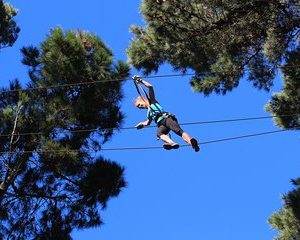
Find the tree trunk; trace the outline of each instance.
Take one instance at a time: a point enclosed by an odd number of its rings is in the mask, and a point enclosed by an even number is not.
[[[9,147],[8,159],[7,164],[7,172],[5,177],[1,183],[0,186],[0,206],[2,202],[7,191],[9,187],[13,182],[19,170],[19,168],[21,164],[16,164],[14,168],[12,169],[10,169],[11,163],[11,156],[13,153],[13,148],[15,133],[17,126],[18,118],[20,114],[22,107],[21,103],[19,102],[16,110],[16,114],[14,122],[14,126],[12,131],[11,136]]]

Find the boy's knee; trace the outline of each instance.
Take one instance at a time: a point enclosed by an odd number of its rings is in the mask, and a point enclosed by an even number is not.
[[[178,129],[175,133],[181,137],[182,137],[182,136],[184,132],[182,129]]]

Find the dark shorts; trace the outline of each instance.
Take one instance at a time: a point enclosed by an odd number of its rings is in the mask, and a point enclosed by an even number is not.
[[[158,125],[157,133],[157,137],[159,137],[163,134],[168,134],[170,131],[171,130],[177,134],[177,135],[182,136],[183,131],[179,125],[176,118],[170,116],[160,121]]]

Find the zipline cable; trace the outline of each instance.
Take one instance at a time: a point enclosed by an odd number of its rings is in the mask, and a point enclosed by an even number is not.
[[[52,85],[40,87],[35,87],[24,89],[4,90],[0,91],[0,94],[6,93],[17,92],[21,91],[22,92],[32,91],[41,90],[53,89],[58,88],[71,87],[84,85],[97,84],[103,83],[118,82],[122,81],[133,80],[130,78],[119,78],[115,79],[105,80],[91,81],[83,82],[64,84]],[[191,73],[187,73],[189,74],[174,74],[162,75],[148,76],[144,76],[140,78],[164,78],[171,77],[188,76],[195,75]]]
[[[272,134],[289,131],[287,130],[273,130],[275,131],[270,131],[251,134],[245,135],[236,136],[232,137],[218,139],[201,142],[199,142],[200,147],[202,145],[212,144],[222,142],[230,141],[239,139],[255,137],[265,135],[267,135]],[[0,152],[0,155],[5,154],[21,154],[42,153],[63,153],[78,152],[82,152],[82,150],[76,149],[71,149],[67,150],[46,150],[26,151],[18,152],[8,151],[4,151]],[[159,146],[150,146],[146,147],[130,147],[110,148],[103,148],[98,151],[116,151],[137,150],[146,150],[163,149],[163,147]],[[98,152],[95,150],[88,150],[84,152]],[[180,145],[180,147],[186,147],[191,146],[186,144],[187,145]]]
[[[74,83],[70,83],[54,85],[45,86],[37,87],[33,87],[25,89],[2,90],[1,89],[0,94],[10,93],[17,92],[24,92],[42,90],[53,89],[57,88],[72,87],[86,85],[96,84],[114,82],[118,82],[122,81],[133,80],[130,78],[119,78],[115,79],[109,79],[105,80],[91,81]],[[163,75],[145,76],[141,76],[141,78],[146,78],[144,79],[151,78],[160,78],[177,77],[192,76],[197,75],[194,73],[184,73],[180,74],[169,74]],[[292,66],[279,66],[275,67],[275,69],[286,68],[293,68],[300,67],[300,66],[296,65]],[[244,69],[245,72],[249,71],[248,69]]]
[[[234,122],[247,121],[258,120],[274,118],[284,117],[288,117],[300,115],[298,114],[286,114],[284,115],[275,115],[269,116],[253,117],[237,118],[233,119],[229,119],[213,120],[208,121],[194,122],[183,123],[179,125],[190,125],[207,124],[223,123],[230,122]]]
[[[233,122],[248,121],[259,120],[275,118],[281,117],[285,117],[296,116],[300,114],[288,114],[286,115],[274,115],[270,116],[252,117],[239,118],[229,119],[212,120],[208,121],[188,122],[186,123],[178,123],[181,125],[202,125],[209,124],[224,123]],[[136,129],[136,127],[123,127],[119,128],[103,128],[99,129],[95,128],[91,129],[68,130],[62,129],[62,131],[66,131],[66,133],[81,133],[98,131],[113,130],[127,130]],[[43,132],[27,132],[29,133],[25,133],[5,134],[0,134],[0,139],[1,137],[22,136],[26,136],[43,135],[47,133]],[[155,128],[158,126],[146,126],[143,128]],[[60,133],[63,134],[63,133],[64,132]]]

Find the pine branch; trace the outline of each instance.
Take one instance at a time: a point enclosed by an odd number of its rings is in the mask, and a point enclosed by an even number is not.
[[[28,198],[36,198],[40,199],[40,198],[52,200],[58,201],[62,201],[68,197],[64,194],[62,195],[52,196],[41,194],[37,194],[31,193],[21,192],[17,189],[14,189],[14,191],[16,194],[9,193],[5,194],[10,197],[21,198],[27,197]]]

